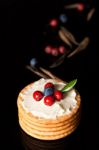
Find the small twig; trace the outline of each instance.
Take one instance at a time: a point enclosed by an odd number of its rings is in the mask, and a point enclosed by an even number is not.
[[[46,78],[44,79],[49,78],[49,76],[43,73],[36,69],[34,69],[30,66],[26,66],[26,68],[39,76],[44,78]]]
[[[35,68],[34,69],[31,66],[26,66],[26,68],[33,72],[33,73],[37,74],[38,76],[45,78],[45,79],[48,79],[51,78],[51,79],[56,79],[57,80],[65,83],[66,82],[59,78],[53,74],[51,72],[41,67],[39,67],[39,70]],[[41,72],[41,71],[43,71]],[[42,73],[43,72],[43,73]]]
[[[51,72],[41,67],[40,68],[41,72],[42,71],[46,74],[52,78],[55,78],[54,74],[53,76]]]
[[[62,82],[64,81],[53,74],[48,70],[44,69],[45,68],[40,67],[40,71],[41,69],[45,74],[49,76],[50,78],[55,79],[59,81],[63,81]]]
[[[68,9],[77,8],[78,4],[79,3],[75,3],[75,4],[64,5],[66,6],[64,8]]]
[[[69,46],[70,46],[71,49],[72,47],[72,45],[70,41],[66,36],[62,30],[59,30],[58,32],[59,36],[63,42],[64,42]]]
[[[65,58],[70,52],[70,50],[67,51],[69,52],[65,52],[59,59],[49,66],[50,68],[54,68],[62,64],[65,59]]]
[[[76,40],[73,34],[68,30],[64,27],[61,27],[61,29],[66,37],[74,44],[76,45],[80,45],[79,44]]]
[[[87,21],[90,21],[92,17],[95,12],[95,8],[93,8],[88,12],[87,17]]]
[[[76,49],[67,56],[67,58],[69,58],[81,51],[85,49],[88,45],[90,40],[89,37],[85,37]]]

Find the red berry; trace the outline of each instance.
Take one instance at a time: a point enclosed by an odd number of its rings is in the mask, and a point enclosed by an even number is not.
[[[47,54],[50,54],[52,50],[52,47],[50,46],[46,46],[45,49],[44,49]]]
[[[60,101],[63,97],[63,93],[61,91],[57,90],[54,92],[54,96],[57,101]]]
[[[54,87],[53,83],[49,82],[45,84],[44,88],[54,88]]]
[[[52,19],[50,22],[50,26],[55,27],[58,25],[58,20],[56,19]]]
[[[53,48],[51,52],[53,56],[58,56],[59,53],[57,48]]]
[[[62,54],[66,53],[65,52],[65,47],[64,46],[60,46],[59,48],[59,52]]]
[[[54,97],[52,96],[46,96],[44,99],[45,106],[46,105],[50,106],[53,105],[54,101]]]
[[[77,7],[78,12],[79,11],[83,11],[85,7],[86,6],[82,3],[79,3]]]
[[[42,92],[40,91],[35,91],[33,94],[34,99],[37,101],[41,100],[43,97],[44,96]]]

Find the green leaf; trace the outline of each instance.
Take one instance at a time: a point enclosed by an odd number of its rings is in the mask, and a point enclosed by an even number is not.
[[[66,84],[62,90],[60,91],[62,92],[66,92],[70,90],[74,87],[77,82],[77,79],[76,79],[74,80],[73,80]]]

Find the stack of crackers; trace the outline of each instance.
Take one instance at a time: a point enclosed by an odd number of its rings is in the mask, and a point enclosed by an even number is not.
[[[72,109],[70,113],[68,115],[64,115],[54,119],[46,119],[37,117],[32,114],[33,113],[28,112],[23,108],[22,103],[23,99],[21,95],[25,92],[30,85],[29,85],[26,87],[20,92],[17,100],[18,112],[19,123],[22,129],[29,135],[35,138],[45,140],[55,140],[63,138],[69,135],[73,132],[75,131],[75,130],[78,126],[80,121],[81,107],[81,99],[79,94],[77,93],[76,97],[77,103],[76,107]]]

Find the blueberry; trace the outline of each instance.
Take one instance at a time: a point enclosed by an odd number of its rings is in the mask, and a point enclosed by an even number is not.
[[[45,88],[44,91],[44,95],[46,96],[53,95],[54,91],[54,89],[52,88]]]
[[[30,61],[30,63],[31,67],[35,67],[38,63],[38,62],[36,58],[32,58]]]
[[[67,21],[67,16],[65,14],[61,14],[59,17],[59,18],[62,23],[66,23]]]

